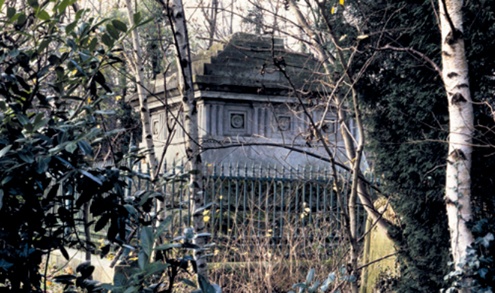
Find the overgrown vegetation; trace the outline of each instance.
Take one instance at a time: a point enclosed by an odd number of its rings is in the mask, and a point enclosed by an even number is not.
[[[385,18],[387,24],[383,35],[370,36],[363,46],[369,54],[378,53],[361,84],[362,102],[366,105],[367,129],[370,135],[370,148],[375,167],[375,172],[383,176],[384,190],[391,195],[391,203],[401,220],[402,230],[399,245],[401,268],[401,276],[396,287],[399,292],[434,292],[447,285],[443,277],[449,270],[449,236],[446,221],[444,195],[445,178],[444,167],[446,163],[448,124],[447,102],[441,77],[429,61],[440,64],[439,33],[432,3],[419,1],[382,1],[373,3],[365,10],[370,12],[365,19],[371,31],[376,27],[381,29]],[[489,51],[493,50],[493,42],[487,41],[493,37],[493,3],[484,2],[465,4],[465,32],[471,80],[470,86],[475,102],[477,138],[473,155],[474,160],[472,169],[474,205],[478,207],[478,218],[492,219],[493,215],[485,207],[492,206],[494,198],[490,183],[486,182],[491,175],[488,165],[493,166],[492,157],[488,153],[493,153],[493,119],[488,117],[486,97],[493,95],[493,82],[489,81],[495,60]],[[369,57],[365,55],[363,61]]]
[[[145,156],[128,146],[140,136],[137,125],[125,100],[126,88],[122,73],[123,60],[120,45],[129,32],[126,24],[116,19],[101,20],[87,16],[84,10],[71,11],[72,0],[45,1],[28,0],[26,5],[0,0],[0,197],[0,288],[7,292],[42,292],[47,286],[49,256],[55,250],[60,250],[64,257],[69,258],[66,248],[71,247],[95,252],[97,247],[80,233],[80,227],[107,231],[107,244],[101,248],[103,256],[113,248],[126,250],[121,259],[129,268],[126,274],[116,275],[115,284],[102,286],[91,279],[92,266],[86,263],[74,274],[65,274],[54,279],[66,286],[65,291],[70,293],[76,285],[92,293],[106,288],[118,292],[172,292],[178,283],[186,290],[200,289],[204,292],[214,292],[218,289],[200,277],[194,281],[197,270],[191,251],[202,249],[192,243],[197,236],[190,228],[173,241],[161,237],[169,222],[156,223],[161,211],[156,209],[155,202],[164,200],[163,180],[148,181],[150,190],[128,190],[129,184],[137,177],[149,180],[149,176],[136,172],[133,165]],[[460,276],[467,274],[473,279],[473,292],[488,292],[495,281],[494,264],[494,182],[492,177],[494,134],[493,108],[494,76],[495,3],[487,1],[466,4],[467,44],[471,76],[471,86],[476,108],[476,131],[472,189],[475,203],[475,220],[471,225],[476,240],[470,249],[464,268],[449,268],[448,232],[444,210],[444,171],[448,117],[441,79],[421,52],[438,64],[440,57],[435,16],[428,1],[367,1],[363,20],[371,33],[385,29],[384,34],[364,35],[359,48],[361,64],[371,60],[363,78],[356,83],[363,104],[375,173],[381,174],[382,186],[400,219],[400,232],[394,236],[399,246],[400,278],[391,280],[384,277],[384,287],[393,287],[399,292],[434,292],[442,289],[457,290]],[[260,237],[254,227],[257,220],[245,216],[231,221],[245,238],[230,238],[218,243],[217,254],[213,256],[218,262],[230,261],[232,257],[246,266],[231,264],[213,269],[212,280],[224,285],[225,292],[283,292],[291,289],[292,283],[301,292],[325,291],[342,288],[358,280],[357,273],[343,265],[348,256],[348,238],[335,236],[340,228],[333,225],[317,227],[291,227],[288,218],[286,231],[279,239]],[[154,77],[161,70],[156,40],[150,40],[150,63]],[[337,35],[347,41],[356,37],[357,32],[339,27]],[[99,167],[95,160],[107,159],[113,164]],[[142,15],[136,14],[133,21],[143,23]],[[92,223],[81,210],[91,214]],[[343,190],[343,200],[349,190]]]

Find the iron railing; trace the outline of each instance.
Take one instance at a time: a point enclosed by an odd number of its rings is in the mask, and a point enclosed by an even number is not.
[[[338,237],[342,222],[342,206],[346,206],[350,183],[348,176],[339,173],[337,183],[330,170],[310,167],[297,169],[278,168],[272,167],[220,165],[206,164],[203,171],[205,204],[213,203],[203,214],[209,232],[216,238],[237,238],[270,237],[275,241],[286,238],[289,234],[295,237],[303,234],[307,227],[320,233],[326,233],[329,238]],[[165,172],[161,176],[167,181],[163,186],[165,200],[162,206],[165,217],[172,217],[170,236],[174,236],[181,232],[184,227],[191,226],[191,217],[187,174],[183,164],[164,165]],[[138,178],[129,185],[129,192],[150,188],[147,181]],[[363,232],[366,218],[362,206],[358,205],[359,230]],[[336,194],[336,183],[342,192],[340,196]]]

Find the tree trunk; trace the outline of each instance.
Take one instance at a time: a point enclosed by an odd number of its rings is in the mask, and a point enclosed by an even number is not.
[[[326,75],[330,78],[333,74],[332,66],[336,60],[336,58],[328,53],[323,46],[323,43],[318,34],[314,33],[314,32],[302,14],[294,0],[288,0],[290,8],[291,8],[299,24],[303,30],[311,39],[311,44],[317,55],[317,59],[322,63]],[[357,196],[367,213],[376,224],[386,235],[390,237],[389,233],[393,225],[382,216],[374,207],[365,185],[362,180],[358,180],[358,183],[356,187],[357,192]],[[357,158],[356,151],[356,147],[354,143],[353,138],[350,133],[350,129],[348,123],[347,115],[342,107],[343,103],[338,94],[335,95],[335,105],[338,105],[337,113],[339,125],[345,146],[347,157],[351,160]],[[360,178],[360,169],[356,170],[357,171]]]
[[[186,21],[183,6],[181,0],[172,0],[169,9],[169,17],[172,23],[177,53],[178,80],[183,103],[184,115],[184,126],[186,134],[186,140],[185,145],[188,162],[188,167],[190,174],[190,181],[189,185],[192,220],[193,226],[195,233],[200,235],[205,232],[205,224],[203,218],[203,213],[199,211],[204,205],[204,201],[202,175],[202,166],[198,130],[198,113],[197,102],[194,96],[194,90],[192,74],[190,51]],[[195,250],[195,257],[199,274],[207,279],[207,262],[203,250]],[[195,238],[194,243],[200,247],[204,246],[207,240],[205,236]]]
[[[210,49],[214,42],[215,35],[217,28],[218,5],[218,0],[212,0],[211,3],[210,14],[208,20],[208,25],[209,25],[208,29],[209,37],[207,50]]]
[[[149,172],[152,180],[154,180],[155,175],[154,173],[157,168],[157,164],[150,120],[151,120],[150,113],[147,102],[147,93],[145,89],[145,84],[144,71],[142,59],[143,55],[138,33],[136,29],[132,29],[131,32],[133,51],[134,63],[134,75],[136,79],[136,85],[138,96],[140,111],[140,115],[143,131],[143,139],[146,149],[146,157],[150,168]],[[131,0],[126,0],[129,23],[134,26],[133,10]]]
[[[473,128],[473,109],[469,85],[467,60],[466,60],[463,35],[462,0],[439,0],[441,32],[442,64],[443,64],[442,75],[449,105],[449,136],[448,140],[449,146],[446,173],[446,185],[445,198],[451,241],[451,249],[456,270],[463,263],[467,248],[473,241],[473,237],[465,222],[472,219],[471,202],[471,178],[470,176]]]
[[[360,178],[362,177],[361,168],[361,164],[364,147],[364,132],[357,100],[353,85],[354,83],[350,75],[345,74],[352,93],[355,118],[359,132],[358,145],[356,146],[355,139],[352,135],[345,109],[346,101],[341,97],[339,93],[335,92],[329,97],[337,108],[337,119],[339,123],[340,132],[342,136],[347,157],[350,163],[350,167],[352,172],[352,185],[347,207],[348,213],[347,233],[348,233],[350,245],[350,263],[352,267],[352,273],[357,277],[358,273],[357,271],[360,251],[359,247],[357,231],[357,218],[356,207],[357,199],[359,199],[362,205],[373,222],[390,238],[393,225],[383,217],[374,207],[367,189],[364,183]],[[334,75],[333,65],[338,61],[345,67],[347,63],[340,51],[337,51],[337,58],[328,52],[323,45],[323,41],[318,33],[314,32],[302,14],[294,0],[289,0],[289,5],[303,31],[310,37],[312,46],[316,53],[318,59],[322,64],[326,75],[336,87],[343,86],[340,80],[332,80]],[[350,292],[357,293],[359,289],[357,283],[354,282],[350,284]]]

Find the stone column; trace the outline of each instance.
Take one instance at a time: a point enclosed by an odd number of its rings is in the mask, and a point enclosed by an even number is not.
[[[224,135],[224,129],[223,124],[224,126],[224,106],[223,104],[219,104],[217,109],[218,111],[216,115],[217,125],[217,135],[221,135],[220,136]]]

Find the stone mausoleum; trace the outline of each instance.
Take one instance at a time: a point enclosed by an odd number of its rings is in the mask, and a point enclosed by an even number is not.
[[[302,101],[315,121],[324,126],[322,128],[336,155],[340,153],[339,140],[334,110],[324,104],[325,87],[321,83],[321,65],[309,55],[292,52],[285,47],[283,39],[242,33],[235,33],[228,42],[195,57],[193,68],[195,88],[195,97],[198,101],[199,135],[204,149],[202,162],[220,164],[232,164],[241,166],[264,165],[291,168],[310,166],[328,166],[328,164],[308,154],[308,152],[327,157],[319,141],[312,140],[307,115],[303,112]],[[185,133],[179,125],[172,129],[176,117],[182,122],[180,111],[181,99],[178,91],[176,74],[171,74],[166,80],[158,79],[153,81],[152,89],[155,95],[148,100],[151,113],[152,129],[157,155],[161,155],[168,138],[172,135],[165,156],[167,162],[179,162],[185,157],[184,148]]]

